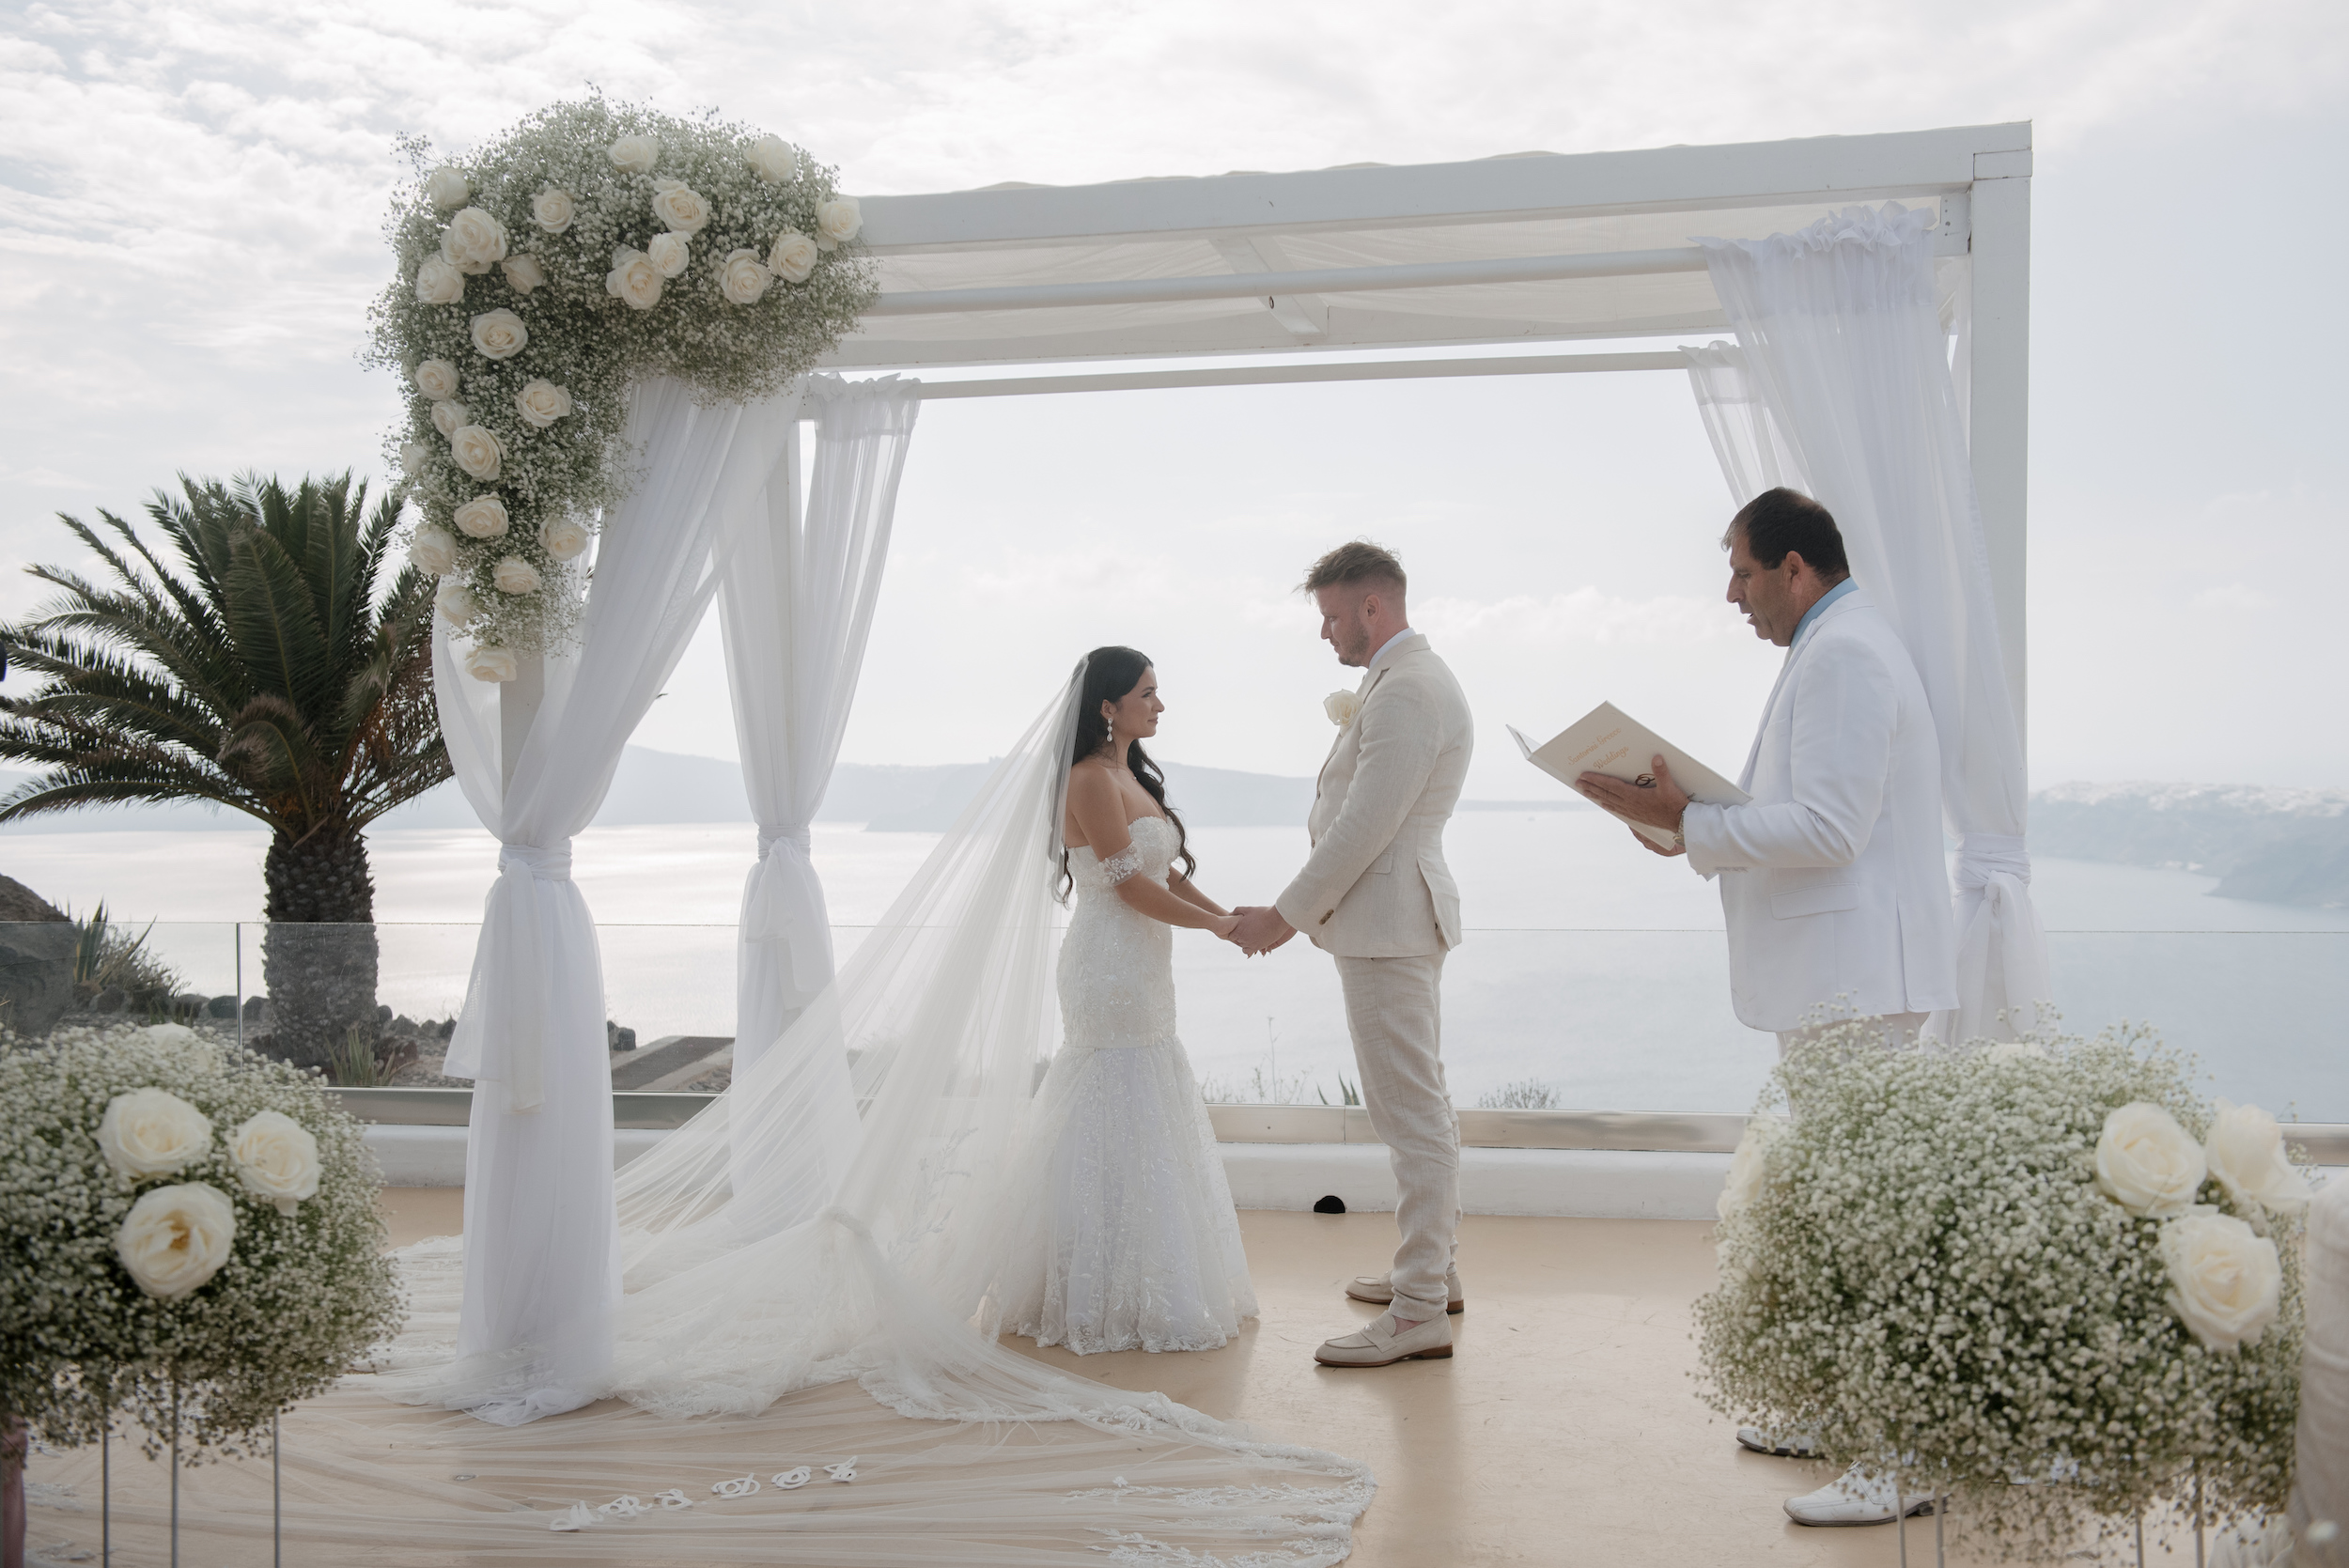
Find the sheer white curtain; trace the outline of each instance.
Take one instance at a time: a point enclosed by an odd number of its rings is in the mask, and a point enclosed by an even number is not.
[[[669,675],[714,592],[721,521],[754,504],[797,416],[795,397],[750,406],[698,406],[683,383],[656,379],[631,392],[625,433],[641,464],[634,490],[605,521],[576,650],[543,660],[544,696],[509,768],[501,753],[501,689],[464,675],[443,624],[435,631],[435,693],[459,785],[501,848],[464,1007],[452,1038],[445,1071],[476,1080],[468,1146],[463,1243],[464,1286],[455,1363],[422,1379],[414,1396],[510,1424],[585,1404],[606,1385],[621,1280],[613,1181],[613,1116],[599,957],[594,922],[570,875],[570,843],[600,805],[626,740]]]
[[[1837,516],[1857,578],[1868,587],[1910,650],[1933,707],[1942,756],[1945,815],[1962,839],[1957,872],[1960,1007],[1934,1027],[1955,1037],[2010,1034],[2030,1027],[2050,991],[2045,933],[2029,895],[2030,865],[2024,840],[2028,798],[2021,742],[2005,683],[1983,532],[1935,275],[1930,216],[1890,204],[1881,210],[1853,208],[1797,233],[1755,241],[1705,240],[1711,278],[1737,335],[1747,386],[1739,388],[1735,354],[1691,351],[1698,401],[1739,502],[1775,480],[1806,489]]]
[[[739,935],[735,1071],[746,1072],[833,977],[833,955],[824,893],[810,856],[810,826],[824,796],[855,691],[886,558],[898,484],[920,404],[919,383],[892,377],[854,384],[826,376],[809,382],[803,414],[816,426],[815,473],[802,517],[797,425],[759,505],[741,513],[733,528],[720,607],[745,783],[758,831],[759,856],[746,881]]]

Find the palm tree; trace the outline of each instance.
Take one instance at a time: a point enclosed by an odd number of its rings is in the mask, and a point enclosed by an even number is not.
[[[122,802],[200,800],[242,812],[269,826],[264,974],[272,1014],[272,1055],[321,1065],[373,1032],[378,958],[365,826],[451,776],[432,695],[430,640],[434,581],[408,565],[383,588],[403,494],[394,489],[366,515],[366,489],[347,473],[289,487],[272,477],[181,481],[182,498],[160,490],[146,511],[177,557],[166,563],[124,520],[101,510],[102,530],[61,513],[61,521],[105,567],[96,581],[55,564],[27,568],[62,593],[29,620],[1,629],[18,671],[41,677],[32,695],[0,698],[0,755],[48,769],[0,800],[0,821]]]

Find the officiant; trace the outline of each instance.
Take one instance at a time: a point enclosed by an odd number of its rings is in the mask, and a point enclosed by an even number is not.
[[[1911,1043],[1932,1011],[1957,1005],[1952,912],[1944,858],[1939,748],[1924,689],[1901,639],[1864,588],[1851,578],[1843,537],[1829,510],[1812,498],[1782,487],[1763,492],[1735,514],[1722,541],[1729,558],[1728,601],[1743,612],[1758,638],[1787,652],[1738,784],[1752,799],[1739,806],[1691,802],[1660,755],[1652,762],[1652,786],[1585,772],[1576,783],[1584,795],[1620,815],[1674,832],[1670,847],[1634,832],[1636,842],[1719,881],[1729,944],[1733,1009],[1748,1027],[1776,1032],[1782,1053],[1816,1028],[1823,1009],[1875,1021],[1890,1048]],[[1889,1486],[1850,1476],[1785,1505],[1799,1524],[1844,1525],[1890,1522],[1897,1516]],[[1745,1428],[1737,1436],[1749,1449],[1792,1455],[1807,1452],[1800,1436],[1766,1435]]]

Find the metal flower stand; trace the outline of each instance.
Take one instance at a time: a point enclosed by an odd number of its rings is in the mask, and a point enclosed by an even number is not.
[[[101,1568],[111,1568],[111,1425],[101,1430]],[[282,1477],[279,1444],[279,1419],[272,1418],[272,1568],[283,1568],[282,1526]],[[179,1466],[176,1421],[171,1452],[170,1562],[173,1568],[179,1568]]]

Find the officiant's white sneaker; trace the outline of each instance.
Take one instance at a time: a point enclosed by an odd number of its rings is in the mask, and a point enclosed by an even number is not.
[[[1352,1299],[1381,1305],[1391,1304],[1394,1297],[1390,1274],[1355,1277],[1346,1287],[1346,1295]],[[1448,1296],[1447,1314],[1456,1314],[1464,1312],[1464,1296],[1456,1269],[1447,1270],[1446,1281]]]
[[[1399,1326],[1391,1310],[1364,1325],[1358,1330],[1325,1342],[1315,1352],[1315,1360],[1328,1366],[1379,1367],[1412,1358],[1450,1358],[1454,1353],[1453,1335],[1448,1314],[1406,1327]]]
[[[1813,1527],[1852,1527],[1890,1523],[1903,1514],[1910,1516],[1933,1512],[1935,1498],[1929,1494],[1906,1494],[1902,1497],[1900,1514],[1895,1514],[1893,1484],[1888,1478],[1866,1479],[1856,1467],[1831,1483],[1812,1493],[1787,1499],[1783,1505],[1786,1514],[1797,1524]]]
[[[1735,1433],[1735,1439],[1740,1446],[1751,1452],[1777,1457],[1810,1459],[1818,1455],[1814,1433],[1807,1429],[1766,1430],[1751,1426],[1740,1426]]]

